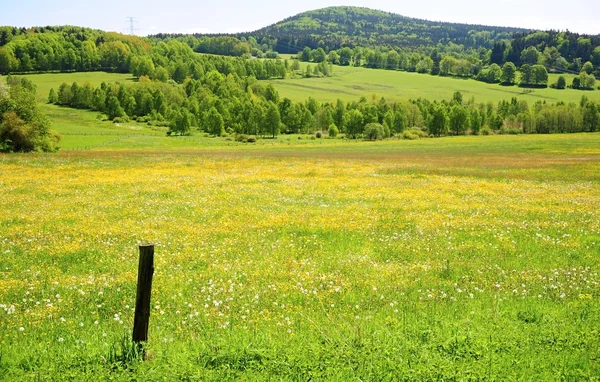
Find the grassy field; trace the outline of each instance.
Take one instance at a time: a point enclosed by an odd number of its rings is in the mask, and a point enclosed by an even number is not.
[[[228,146],[231,142],[203,139],[212,143],[155,140],[152,147],[124,140],[109,148],[44,155],[0,155],[0,351],[0,379],[9,380],[446,380],[596,380],[600,372],[600,175],[600,134],[468,137],[370,143],[334,141],[272,142],[258,146]],[[157,255],[147,362],[137,361],[129,355],[137,266],[137,244],[154,241]],[[155,139],[135,135],[129,139]]]
[[[281,97],[287,97],[295,101],[304,101],[310,96],[324,102],[331,102],[339,98],[345,101],[357,101],[363,96],[370,99],[373,94],[390,100],[411,99],[423,98],[431,100],[451,99],[453,93],[457,91],[462,92],[465,100],[475,97],[476,102],[481,103],[509,100],[513,97],[526,100],[531,104],[539,100],[554,103],[561,101],[566,102],[579,102],[583,95],[594,100],[600,100],[600,91],[583,91],[568,89],[563,90],[549,89],[523,89],[516,86],[508,87],[480,82],[473,80],[434,76],[404,72],[362,68],[333,66],[333,77],[325,78],[272,80]],[[551,73],[549,83],[555,83],[558,75]],[[572,83],[572,75],[566,75],[568,84]]]
[[[60,154],[0,155],[0,380],[381,380],[598,380],[600,360],[600,134],[457,137],[411,141],[364,142],[287,135],[243,145],[226,138],[169,137],[144,125],[103,123],[97,113],[40,104],[64,139]],[[138,243],[155,242],[157,256],[147,361],[133,358],[129,341],[133,319]],[[447,99],[458,85],[494,87],[476,82],[403,73],[350,68],[346,74],[338,67],[336,78],[276,81],[277,85],[292,83],[338,84],[300,97],[315,96],[354,84],[371,82],[367,76],[410,78],[449,85],[431,92]],[[50,90],[65,82],[132,81],[128,75],[86,73],[33,75],[42,104]]]
[[[127,74],[100,72],[79,72],[75,73],[59,73],[39,74],[18,76],[28,78],[36,84],[38,93],[38,100],[41,102],[47,102],[49,92],[53,87],[56,92],[62,83],[66,83],[70,86],[73,82],[77,82],[81,85],[88,83],[94,86],[99,86],[102,82],[111,83],[119,82],[126,83],[135,81],[135,78],[131,74]]]

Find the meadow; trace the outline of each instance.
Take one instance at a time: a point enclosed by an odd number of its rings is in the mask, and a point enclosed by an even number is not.
[[[206,138],[204,144],[142,145],[142,137],[130,137],[106,148],[64,152],[54,155],[26,154],[0,156],[0,367],[0,379],[12,380],[428,380],[596,380],[600,372],[600,274],[600,134],[464,137],[411,141],[357,142],[322,140],[245,146]],[[137,266],[137,245],[150,241],[157,245],[147,361],[134,358],[130,344]]]
[[[441,100],[450,98],[454,92],[459,91],[463,94],[465,101],[474,96],[476,103],[498,102],[502,100],[509,100],[513,97],[526,100],[531,104],[540,101],[549,103],[566,102],[573,102],[578,103],[583,95],[592,100],[600,100],[600,91],[583,91],[570,89],[558,90],[549,88],[545,89],[526,89],[515,86],[502,86],[495,84],[489,84],[468,79],[434,76],[414,73],[342,66],[333,66],[333,76],[325,78],[289,78],[282,80],[270,80],[282,97],[287,97],[294,101],[303,101],[311,97],[323,102],[331,102],[341,98],[344,102],[357,101],[365,95],[369,100],[374,93],[378,98],[383,97],[389,100],[395,100],[425,98],[431,100]],[[549,74],[549,84],[555,83],[559,74]],[[573,75],[565,75],[568,84],[572,83]],[[302,63],[302,69],[306,67],[307,63]]]
[[[50,88],[66,83],[133,81],[129,75],[102,73],[32,75],[41,106],[63,137],[60,153],[0,155],[0,370],[0,380],[371,380],[597,380],[600,373],[600,175],[600,134],[447,137],[414,141],[392,140],[370,142],[288,135],[246,144],[199,134],[189,137],[166,137],[163,130],[136,123],[112,124],[92,112],[44,104]],[[156,243],[156,263],[147,361],[136,358],[130,341],[137,276],[138,244]],[[336,81],[336,76],[327,79],[275,81],[277,85],[288,82]],[[412,74],[358,69],[368,73],[408,76]],[[474,81],[435,78],[439,80],[488,86]],[[439,97],[446,98],[455,90],[450,83]]]

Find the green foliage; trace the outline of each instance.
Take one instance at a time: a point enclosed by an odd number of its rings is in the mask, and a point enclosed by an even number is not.
[[[578,77],[576,82],[574,78],[573,86],[571,86],[575,89],[588,90],[594,90],[595,88],[596,80],[594,75],[589,75],[586,71],[582,71]]]
[[[7,152],[29,152],[34,150],[35,146],[35,130],[30,126],[25,125],[25,122],[18,117],[14,111],[11,111],[3,114],[0,118],[0,151]]]
[[[344,115],[344,124],[346,133],[350,138],[355,139],[363,134],[365,124],[364,123],[364,118],[363,114],[359,110],[353,109]]]
[[[488,126],[485,126],[481,129],[480,134],[485,136],[492,135],[494,134],[493,130]]]
[[[466,108],[459,104],[453,106],[450,111],[448,120],[450,130],[454,132],[455,136],[464,133],[465,133],[470,124],[469,119],[469,114]]]
[[[383,139],[385,135],[384,128],[381,124],[377,123],[368,123],[364,128],[364,132],[365,140],[374,141]]]
[[[212,107],[209,111],[206,117],[206,131],[210,134],[214,136],[220,136],[224,135],[225,131],[224,126],[224,122],[223,118],[216,108]]]
[[[506,62],[502,68],[502,74],[500,78],[501,83],[504,85],[512,85],[515,83],[516,79],[517,70],[515,65],[511,62]]]
[[[427,135],[446,135],[451,129],[454,134],[479,133],[484,125],[503,133],[514,131],[523,133],[568,132],[582,131],[581,123],[582,110],[555,105],[530,108],[524,100],[507,102],[503,101],[495,105],[479,105],[474,98],[466,102],[462,90],[454,94],[450,100],[435,102],[420,98],[412,101],[391,102],[373,95],[370,100],[364,97],[358,102],[343,103],[340,99],[334,103],[321,103],[312,97],[302,102],[294,102],[287,97],[276,103],[267,99],[276,100],[280,98],[274,86],[232,75],[224,76],[216,71],[209,71],[198,80],[187,78],[180,87],[147,80],[126,84],[102,84],[96,89],[89,84],[61,84],[58,96],[70,107],[96,110],[122,121],[132,120],[145,121],[154,126],[168,126],[171,134],[189,135],[196,128],[202,128],[216,136],[224,134],[219,120],[210,130],[209,122],[219,118],[207,118],[220,115],[228,134],[273,135],[273,125],[277,133],[305,134],[328,131],[331,124],[339,126],[336,121],[342,120],[341,125],[348,138],[356,138],[365,134],[365,125],[369,123],[381,124],[383,128],[382,138],[401,133],[410,127],[427,128]],[[269,103],[275,105],[279,114],[279,123],[267,124],[267,111]]]
[[[311,52],[311,59],[316,63],[321,63],[327,60],[327,56],[323,48],[319,48],[312,51]]]
[[[182,135],[191,135],[192,116],[188,110],[184,109],[178,110],[172,110],[169,117],[170,122],[169,127],[169,132],[177,134]],[[219,131],[220,136],[221,131]]]
[[[547,87],[548,81],[548,74],[546,68],[542,65],[535,65],[531,66],[525,63],[521,68],[521,79],[520,86],[525,87],[539,87],[543,88]]]
[[[600,131],[600,106],[594,103],[586,103],[583,107],[582,119],[583,123],[583,131],[592,132]]]
[[[442,105],[438,106],[435,106],[431,111],[429,118],[427,122],[427,126],[430,133],[436,136],[446,135],[448,131],[448,119],[445,111]]]
[[[109,119],[111,120],[118,117],[122,117],[126,115],[124,110],[121,106],[119,100],[116,96],[111,96],[107,99],[107,103],[106,112],[107,114]]]
[[[473,74],[472,70],[473,70],[472,64],[468,60],[464,59],[458,59],[448,55],[441,60],[440,65],[440,75],[445,76],[451,75],[466,78],[464,77],[469,77]]]
[[[58,101],[58,96],[55,91],[54,88],[52,88],[49,93],[48,98],[48,103],[53,104],[57,103]]]
[[[239,56],[239,57],[250,54],[252,49],[252,44],[240,40],[232,36],[226,36],[208,37],[204,36],[198,38],[190,36],[163,34],[152,36],[151,37],[157,40],[161,40],[173,38],[179,39],[192,47],[195,52],[231,56]]]
[[[60,137],[57,133],[49,129],[50,121],[44,114],[39,111],[36,99],[36,86],[29,80],[25,78],[11,78],[8,82],[10,86],[8,90],[4,89],[4,85],[0,86],[0,151],[7,152],[28,152],[32,151],[51,152],[57,151]]]
[[[566,87],[567,86],[566,79],[564,76],[559,76],[556,83],[554,85],[555,88],[560,90],[564,90]]]
[[[494,63],[488,67],[490,68],[481,70],[477,76],[477,80],[489,83],[499,83],[502,78],[502,68],[498,64]]]
[[[277,106],[273,102],[268,102],[265,118],[265,132],[275,138],[280,132],[281,118],[279,110]]]
[[[236,134],[235,139],[236,142],[249,143],[255,143],[257,140],[256,136],[252,135],[240,134]]]
[[[146,56],[134,56],[131,60],[130,66],[130,70],[133,75],[139,78],[139,77],[146,76],[150,77],[154,75],[155,67],[153,62],[151,58]]]
[[[337,137],[339,133],[339,129],[337,127],[333,122],[329,127],[328,130],[328,136],[332,138],[333,138]]]
[[[426,133],[421,130],[417,129],[410,129],[402,132],[401,138],[407,140],[417,140],[423,138],[427,136]]]
[[[167,82],[169,78],[169,74],[167,70],[163,67],[159,65],[154,71],[152,78],[158,81],[163,82]]]
[[[526,49],[523,50],[521,54],[520,61],[523,64],[534,65],[538,64],[541,60],[542,59],[542,55],[536,48],[536,47],[531,46]]]

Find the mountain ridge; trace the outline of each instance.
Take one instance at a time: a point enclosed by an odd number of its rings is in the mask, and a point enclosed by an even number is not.
[[[534,29],[432,21],[409,17],[394,13],[365,7],[341,6],[334,6],[303,12],[252,32],[232,34],[239,38],[252,36],[256,38],[276,38],[281,41],[276,46],[278,53],[294,53],[306,46],[313,48],[324,45],[331,49],[337,49],[343,46],[379,46],[383,45],[414,48],[418,47],[452,43],[462,45],[466,48],[484,46],[490,49],[495,41],[503,39],[510,39],[514,33],[531,33]],[[487,43],[483,44],[483,34]],[[324,44],[318,44],[322,40]]]

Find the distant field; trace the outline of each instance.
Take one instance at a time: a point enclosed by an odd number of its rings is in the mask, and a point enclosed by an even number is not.
[[[600,100],[600,91],[583,91],[568,89],[563,90],[549,89],[524,89],[516,86],[506,87],[494,84],[488,84],[469,79],[462,79],[396,71],[338,66],[333,66],[333,76],[328,78],[296,79],[274,80],[268,81],[274,85],[279,92],[281,97],[287,97],[295,101],[302,101],[311,96],[320,101],[327,102],[334,101],[339,98],[345,101],[357,101],[363,96],[370,99],[373,94],[390,100],[394,100],[423,98],[431,100],[451,99],[453,92],[460,91],[466,100],[474,96],[477,103],[496,102],[503,100],[509,100],[513,97],[526,100],[531,104],[539,100],[553,103],[561,101],[566,102],[578,102],[584,94],[592,100]],[[551,74],[548,83],[554,83],[559,75]],[[572,75],[566,75],[568,84],[572,83]]]
[[[32,80],[37,86],[38,96],[38,100],[42,102],[47,101],[48,95],[51,88],[54,88],[57,92],[59,87],[63,82],[70,85],[74,82],[77,82],[81,85],[88,83],[94,86],[98,86],[103,82],[110,83],[119,82],[123,83],[132,82],[136,80],[131,74],[127,74],[100,72],[77,72],[75,73],[61,73],[39,74],[27,75],[21,76]]]

